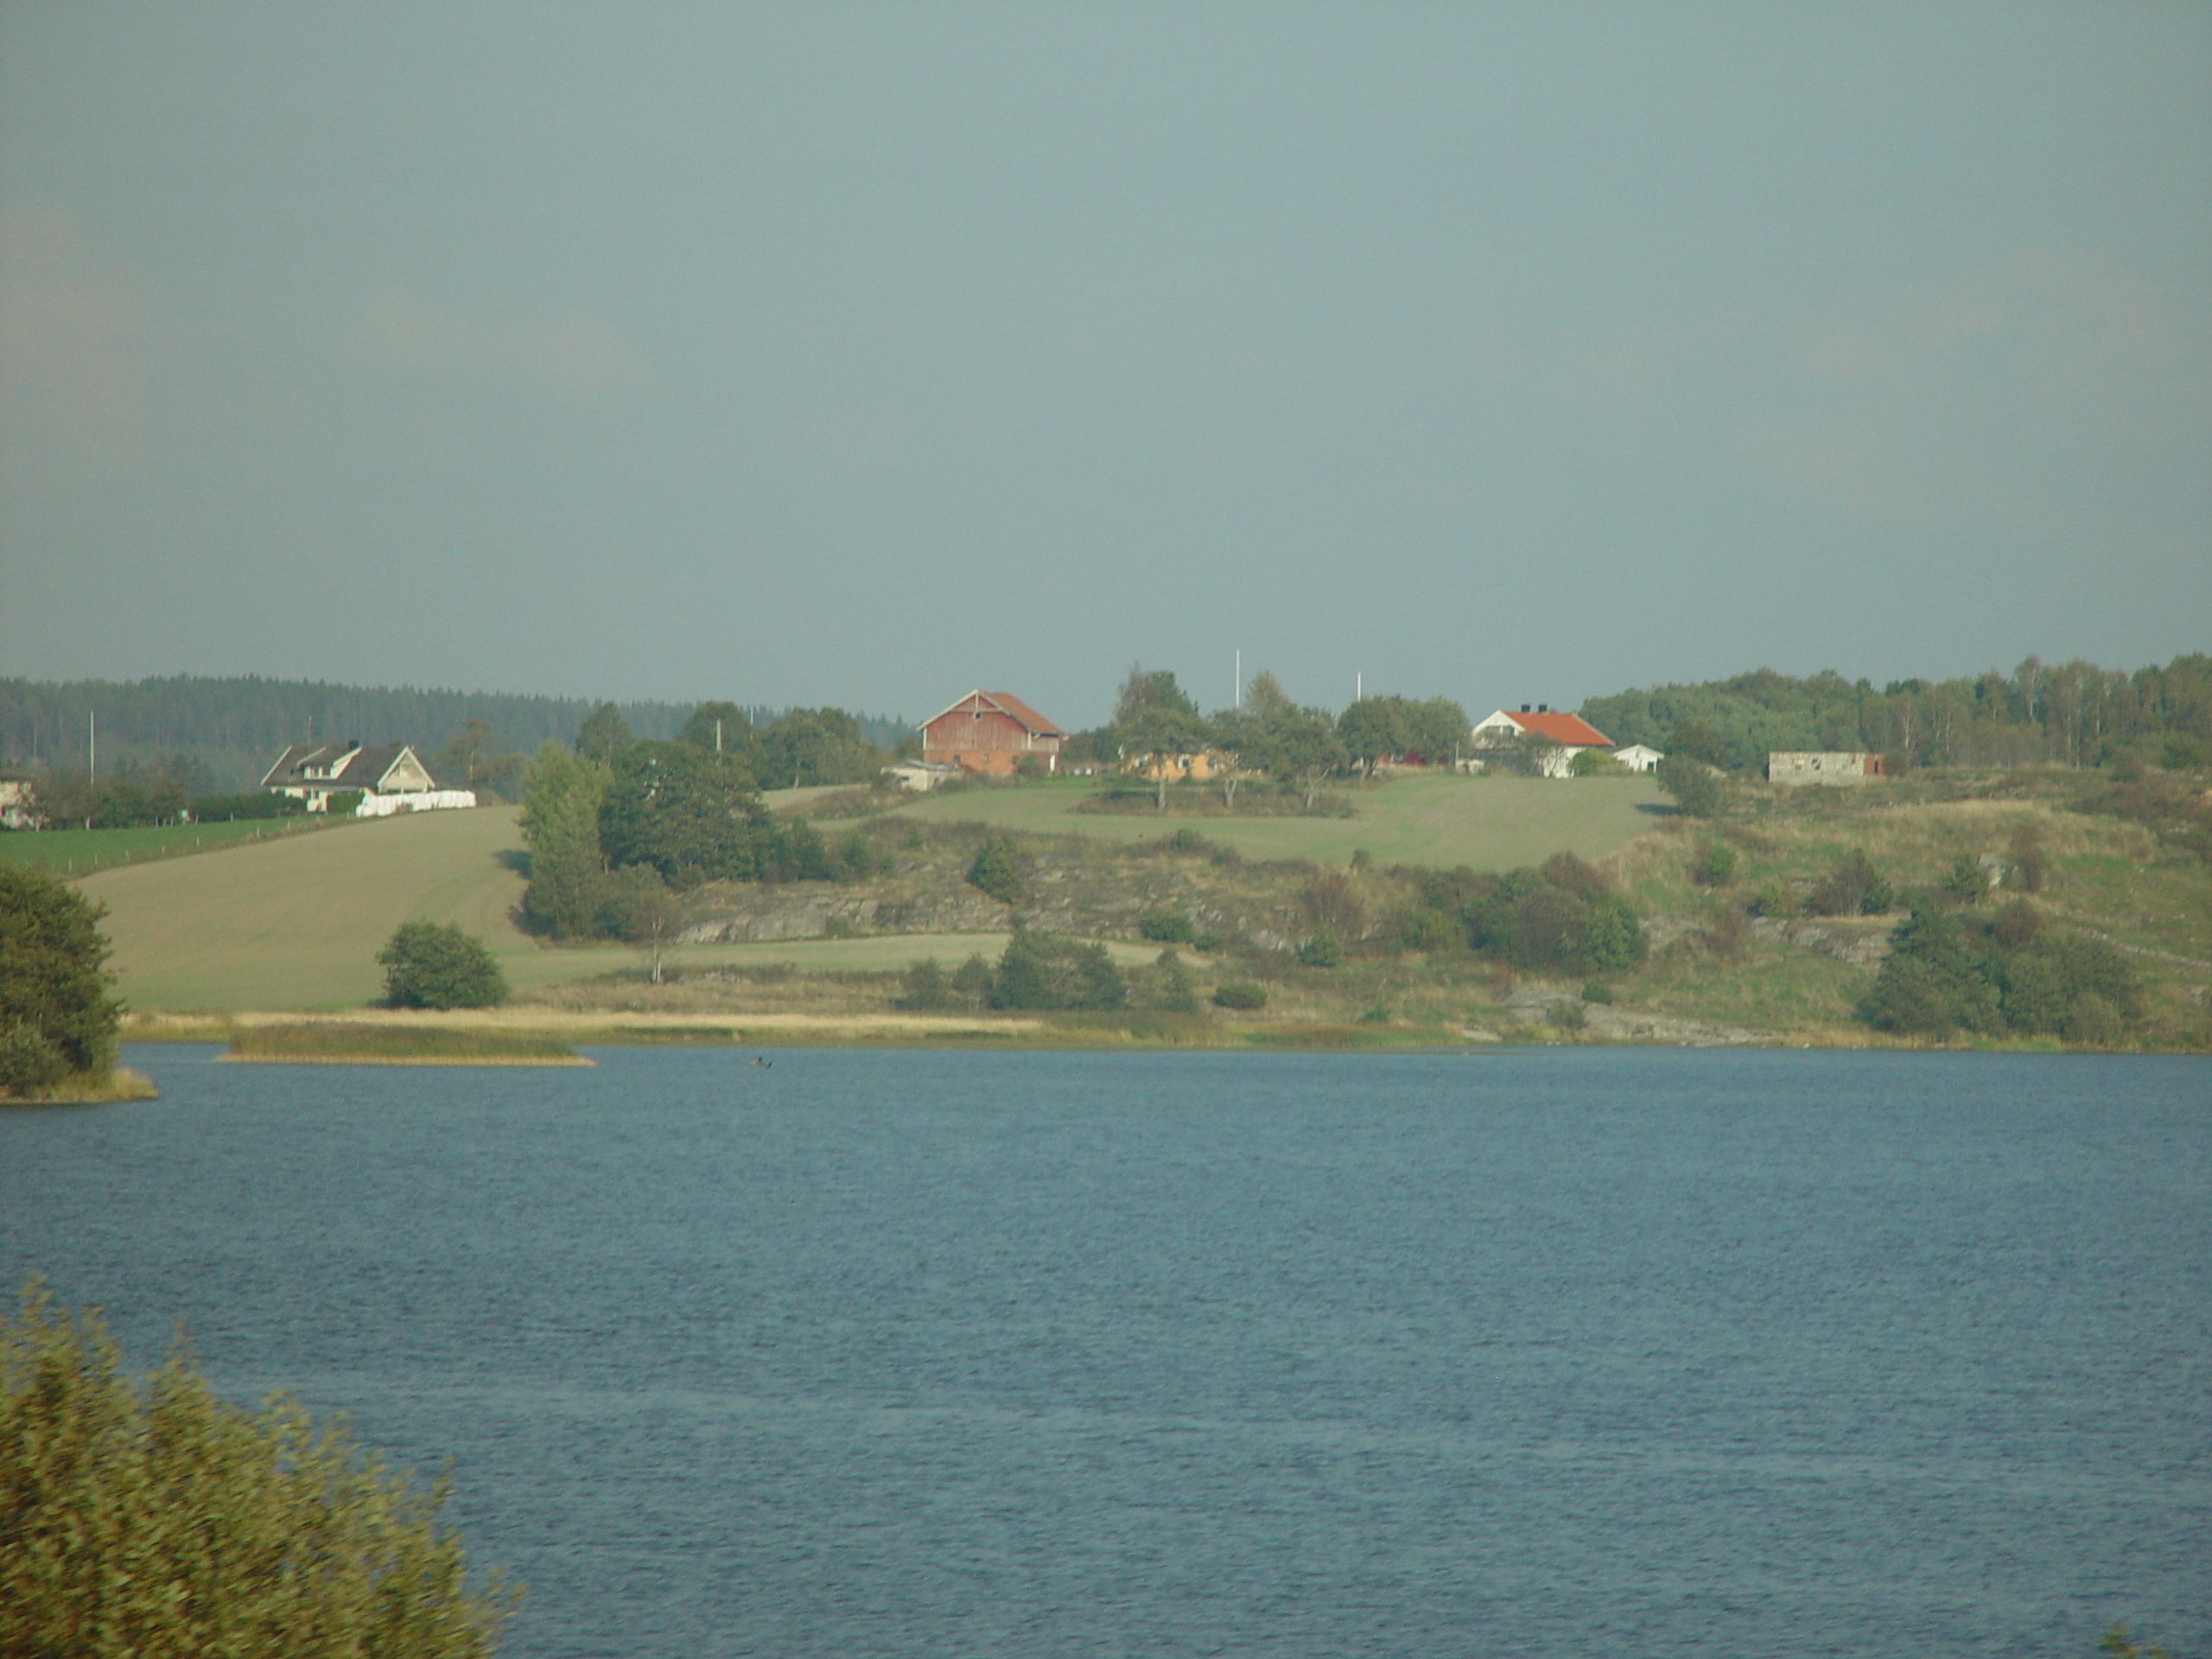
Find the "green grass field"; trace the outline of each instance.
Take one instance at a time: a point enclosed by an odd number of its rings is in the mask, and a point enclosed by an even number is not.
[[[105,904],[120,994],[137,1011],[339,1008],[369,1004],[383,989],[374,956],[400,922],[415,919],[457,924],[486,942],[517,990],[639,968],[640,953],[623,944],[549,949],[519,931],[511,918],[524,885],[506,858],[519,844],[513,808],[493,807],[358,823],[340,832],[277,837],[205,857],[168,859],[105,870],[78,882],[87,897]],[[744,968],[789,962],[804,971],[895,971],[931,954],[952,966],[976,950],[994,958],[1004,945],[1004,934],[906,936],[679,947],[668,957],[678,969]],[[1129,963],[1151,960],[1159,948],[1116,944],[1113,954]]]
[[[1027,834],[1080,834],[1103,838],[1152,839],[1188,826],[1214,842],[1234,845],[1248,857],[1343,863],[1363,848],[1380,866],[1397,863],[1500,870],[1535,863],[1562,849],[1592,860],[1614,851],[1656,823],[1663,798],[1649,779],[1639,777],[1546,779],[1437,775],[1400,779],[1351,794],[1357,812],[1350,818],[1186,817],[1175,814],[1082,814],[1073,809],[1095,791],[1091,779],[1069,779],[1017,787],[970,790],[921,798],[898,809],[897,817],[936,823],[979,822]]]
[[[331,829],[353,827],[347,819],[333,824],[317,817],[253,822],[221,821],[205,823],[107,830],[59,829],[0,833],[0,862],[41,865],[65,876],[74,877],[121,866]]]

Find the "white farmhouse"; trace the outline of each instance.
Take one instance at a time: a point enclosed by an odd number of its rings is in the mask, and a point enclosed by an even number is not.
[[[396,742],[370,747],[353,740],[346,743],[289,747],[261,781],[264,789],[304,800],[310,812],[327,810],[331,795],[354,791],[362,794],[356,816],[381,817],[395,812],[475,806],[474,791],[443,790],[409,745]]]
[[[1471,737],[1477,750],[1525,738],[1539,738],[1549,745],[1539,766],[1544,777],[1567,777],[1574,754],[1586,749],[1609,750],[1611,741],[1575,714],[1550,710],[1548,705],[1536,705],[1534,709],[1523,704],[1518,711],[1499,709],[1471,728]]]

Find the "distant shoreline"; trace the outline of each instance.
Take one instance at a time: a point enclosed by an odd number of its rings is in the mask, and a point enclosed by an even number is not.
[[[277,1012],[133,1016],[120,1035],[128,1043],[231,1043],[258,1028],[311,1025],[329,1034],[327,1051],[226,1053],[217,1058],[227,1063],[448,1065],[588,1065],[594,1062],[578,1054],[375,1052],[373,1045],[397,1034],[448,1033],[575,1046],[812,1048],[1068,1052],[1484,1052],[1509,1047],[1713,1048],[1928,1052],[2089,1053],[2196,1053],[2186,1050],[2070,1048],[2049,1037],[1933,1041],[1858,1029],[1681,1034],[1590,1029],[1567,1031],[1539,1022],[1509,1022],[1494,1027],[1225,1022],[1206,1015],[1115,1014],[989,1018],[956,1014],[817,1015],[788,1013],[721,1014],[511,1007],[395,1015],[385,1011]],[[364,1047],[346,1045],[348,1028],[364,1033]]]

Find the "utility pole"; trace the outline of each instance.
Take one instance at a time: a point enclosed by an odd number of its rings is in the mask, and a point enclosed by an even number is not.
[[[1363,700],[1363,672],[1356,671],[1356,683],[1355,702]]]
[[[1241,711],[1242,676],[1241,671],[1241,647],[1236,650],[1232,708]]]
[[[88,710],[88,772],[91,782],[97,783],[97,720],[96,710]]]
[[[719,755],[722,751],[722,717],[716,716],[715,724],[715,751]]]

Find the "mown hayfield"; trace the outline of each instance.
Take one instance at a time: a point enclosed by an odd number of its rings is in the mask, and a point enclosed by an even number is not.
[[[137,1008],[333,1007],[362,1004],[381,994],[382,980],[373,957],[399,923],[414,918],[460,925],[487,942],[518,986],[568,976],[564,965],[543,973],[540,963],[562,953],[543,951],[509,918],[524,883],[503,857],[519,846],[513,808],[414,814],[234,846],[220,852],[105,870],[77,883],[87,897],[105,904],[120,991]]]
[[[980,822],[1020,834],[1080,834],[1122,839],[1154,838],[1185,827],[1256,859],[1300,859],[1341,865],[1363,849],[1381,866],[1396,863],[1500,870],[1535,863],[1563,849],[1592,860],[1610,854],[1660,821],[1664,799],[1649,779],[1634,777],[1546,779],[1440,775],[1399,779],[1351,793],[1356,815],[1350,818],[1182,816],[1176,813],[1084,814],[1074,809],[1094,791],[1090,780],[1077,779],[922,798],[899,809],[897,816],[929,823]]]

